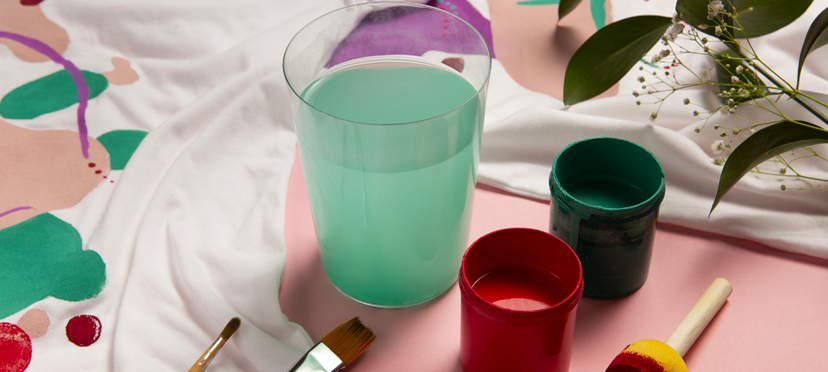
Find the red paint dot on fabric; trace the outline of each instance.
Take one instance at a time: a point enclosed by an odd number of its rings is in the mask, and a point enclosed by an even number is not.
[[[446,34],[444,33],[443,32],[442,37],[446,37]]]
[[[0,370],[6,372],[22,372],[26,370],[31,360],[32,351],[31,340],[29,336],[18,326],[10,323],[0,323]]]
[[[97,317],[90,315],[78,315],[69,320],[66,326],[66,333],[68,340],[80,347],[89,346],[97,341],[100,335],[101,329],[101,325],[100,321]]]
[[[96,164],[91,162],[89,164],[88,162],[88,167],[93,168],[97,165]]]
[[[97,170],[96,169],[95,174],[101,174],[102,172],[102,170]]]
[[[26,6],[34,6],[39,4],[44,0],[20,0],[20,4]]]
[[[114,183],[114,180],[110,180],[110,183]]]
[[[103,179],[107,179],[107,176],[103,176]]]
[[[442,28],[447,29],[448,29],[448,26],[445,26]]]
[[[444,23],[448,23],[450,21],[448,19],[444,19]]]

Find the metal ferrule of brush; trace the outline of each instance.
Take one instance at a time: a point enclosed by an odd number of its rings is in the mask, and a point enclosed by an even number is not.
[[[288,372],[334,372],[342,370],[345,366],[338,356],[325,345],[321,342],[319,342],[304,355]]]

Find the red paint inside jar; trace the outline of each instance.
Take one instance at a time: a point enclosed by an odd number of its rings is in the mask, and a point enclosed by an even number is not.
[[[482,276],[472,286],[475,292],[488,302],[503,308],[520,311],[534,311],[549,308],[562,301],[569,295],[570,291],[558,277],[549,271],[534,265],[522,263],[516,263],[500,266]]]

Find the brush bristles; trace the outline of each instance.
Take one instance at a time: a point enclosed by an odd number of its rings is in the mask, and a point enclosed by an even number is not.
[[[222,331],[220,335],[221,338],[225,339],[225,340],[230,338],[236,331],[239,328],[240,324],[240,319],[237,317],[235,317],[230,320]]]
[[[340,325],[321,339],[321,342],[334,352],[345,365],[349,364],[360,355],[367,350],[376,338],[372,331],[361,322],[358,317],[356,317]]]

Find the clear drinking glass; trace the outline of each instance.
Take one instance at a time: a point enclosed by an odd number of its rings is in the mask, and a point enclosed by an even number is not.
[[[316,229],[322,266],[329,279],[340,291],[361,303],[382,307],[403,307],[425,302],[446,291],[455,281],[468,240],[491,60],[487,43],[472,26],[450,13],[425,5],[396,2],[377,2],[346,7],[321,16],[300,30],[288,45],[283,62],[284,73],[289,86],[301,160]]]

